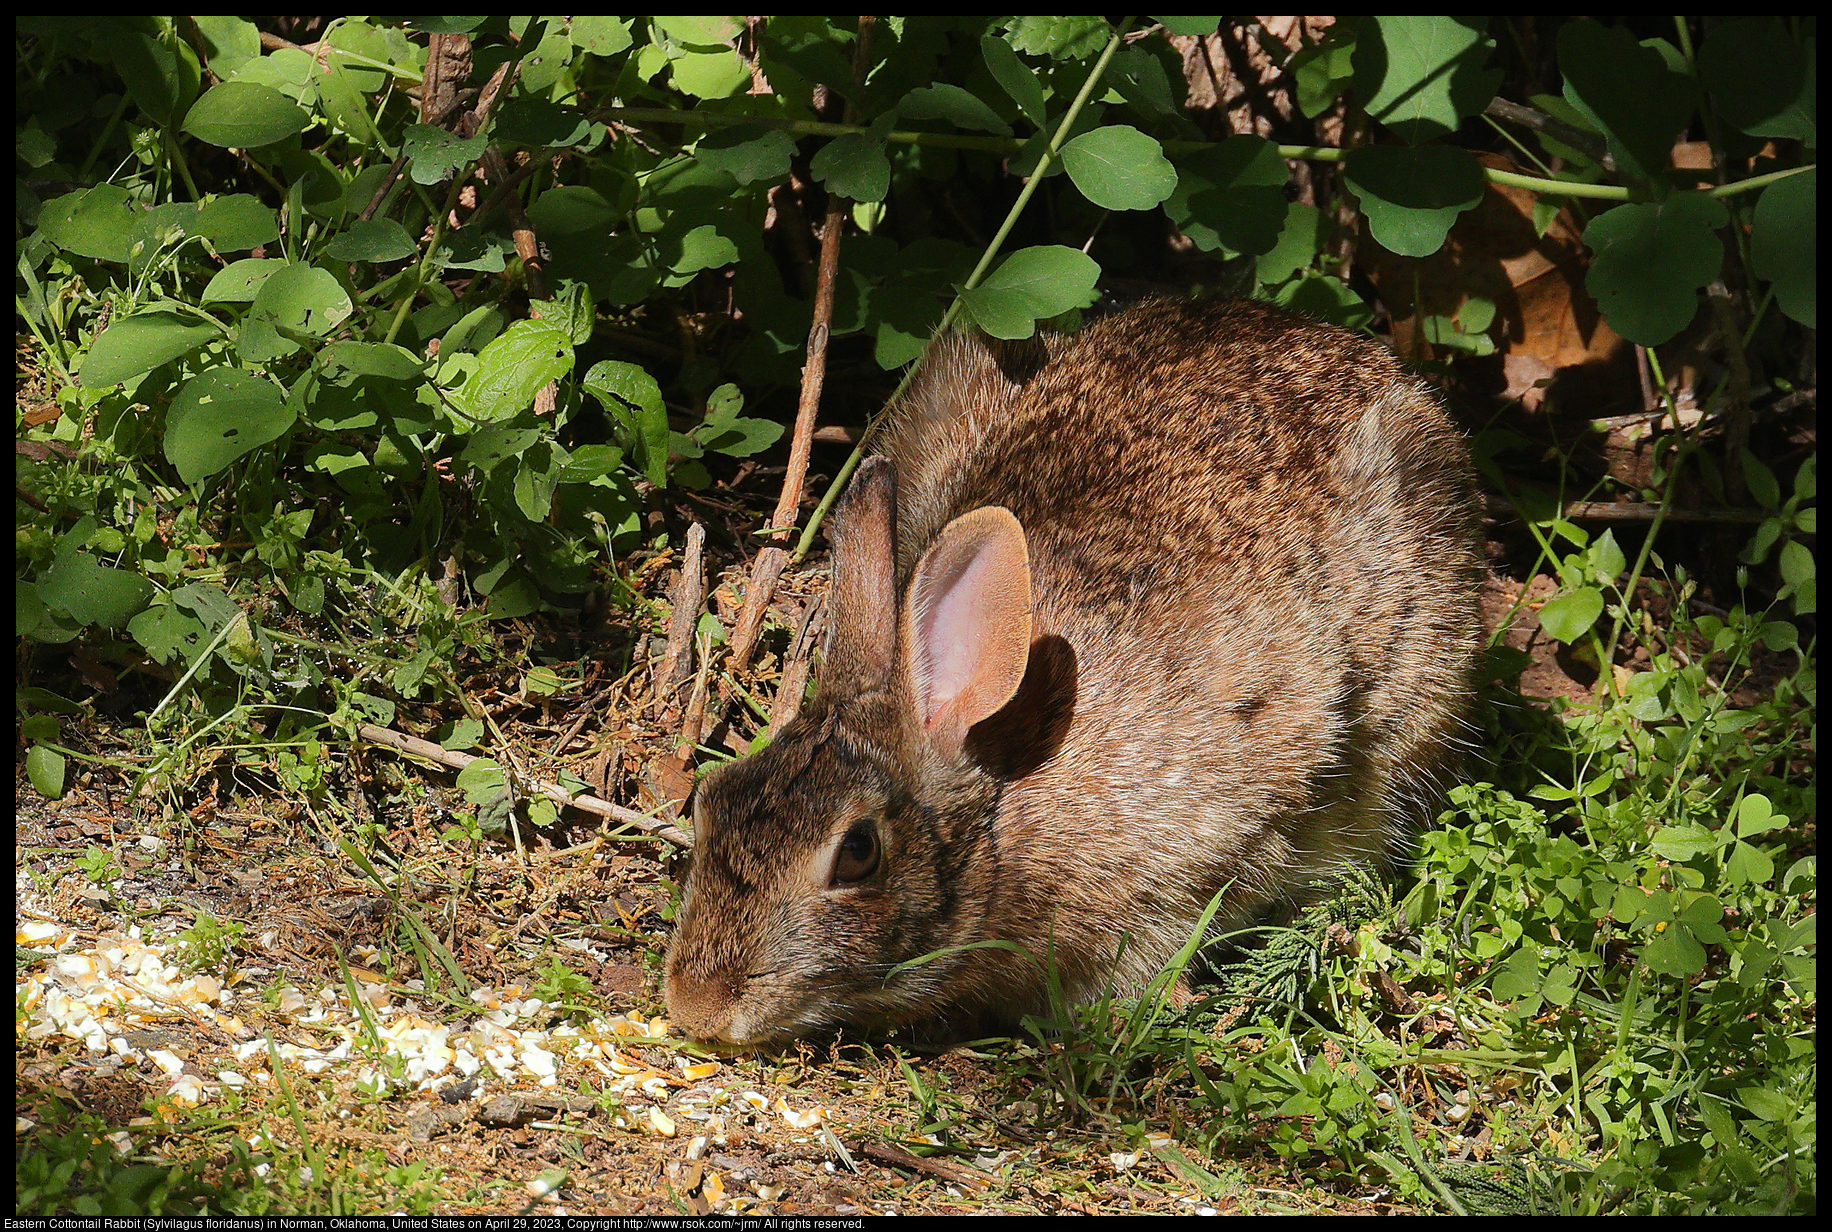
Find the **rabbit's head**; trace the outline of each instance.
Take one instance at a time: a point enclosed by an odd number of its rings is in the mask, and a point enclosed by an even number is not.
[[[697,793],[694,859],[666,966],[665,989],[673,1021],[693,1036],[759,1043],[861,1019],[894,1022],[930,1013],[953,998],[959,947],[974,941],[991,900],[998,779],[975,754],[968,732],[1010,703],[1024,682],[1032,644],[1030,577],[1024,530],[1007,509],[986,505],[950,521],[900,586],[896,573],[896,484],[888,460],[865,462],[836,521],[829,653],[820,693],[767,750],[712,774]]]

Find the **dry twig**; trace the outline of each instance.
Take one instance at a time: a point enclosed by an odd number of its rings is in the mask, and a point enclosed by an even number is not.
[[[691,525],[687,533],[681,577],[669,596],[672,609],[665,650],[654,677],[654,698],[658,706],[665,706],[674,701],[681,686],[693,670],[694,663],[689,651],[700,612],[705,600],[705,582],[703,552],[705,533],[703,525],[697,522]]]
[[[561,804],[595,814],[639,829],[685,849],[691,847],[691,839],[681,830],[666,822],[589,795],[576,796],[556,784],[529,779],[524,785],[526,789]],[[371,724],[359,724],[358,733],[361,738],[371,743],[393,748],[460,771],[478,758],[472,755],[447,750],[436,744]]]
[[[783,487],[770,523],[771,543],[762,549],[753,564],[751,583],[731,643],[730,665],[737,670],[748,662],[777,583],[790,555],[783,546],[795,524],[804,486],[815,419],[824,382],[826,350],[832,317],[840,238],[848,205],[847,199],[830,190],[822,234],[815,303],[802,376],[801,393]],[[874,18],[861,15],[853,65],[855,82],[862,84],[869,61],[869,48]],[[854,106],[848,104],[845,114],[848,123],[856,118]]]

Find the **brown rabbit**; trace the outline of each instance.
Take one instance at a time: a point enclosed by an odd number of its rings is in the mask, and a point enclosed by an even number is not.
[[[713,773],[699,789],[693,864],[665,972],[672,1021],[694,1036],[754,1044],[853,1022],[1006,1021],[1046,1007],[1051,965],[1071,1000],[1140,986],[1180,947],[1217,893],[1225,925],[1274,900],[1292,901],[1348,865],[1396,855],[1452,760],[1478,630],[1475,484],[1459,437],[1429,393],[1375,342],[1258,303],[1151,300],[1075,333],[1008,345],[960,332],[935,342],[890,421],[885,456],[863,465],[833,528],[832,632],[820,692],[766,751]]]

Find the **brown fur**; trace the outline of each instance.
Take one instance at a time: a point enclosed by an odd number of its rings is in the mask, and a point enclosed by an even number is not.
[[[1293,900],[1347,864],[1390,860],[1450,765],[1479,631],[1474,480],[1458,436],[1428,392],[1375,342],[1258,304],[1155,300],[1092,323],[1077,335],[1002,345],[963,333],[937,341],[892,419],[883,461],[863,467],[836,528],[835,630],[820,693],[767,751],[713,775],[701,789],[694,865],[667,964],[666,993],[675,1023],[694,1035],[758,1043],[845,1022],[1016,1015],[1043,1006],[1049,960],[1073,998],[1140,985],[1176,950],[1218,892],[1225,925],[1271,900]],[[917,626],[944,530],[971,547],[986,542],[990,674],[963,692],[964,735],[934,706]],[[875,873],[860,884],[829,883],[838,844],[864,818],[882,846]],[[1014,514],[1022,536],[1008,547],[1009,519],[967,515],[992,505]],[[897,964],[985,940],[1012,944],[961,950],[893,972]],[[1013,665],[999,645],[1031,646]],[[1015,579],[1023,598],[999,606]]]

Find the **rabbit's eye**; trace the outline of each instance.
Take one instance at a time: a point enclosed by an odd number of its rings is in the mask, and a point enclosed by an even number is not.
[[[838,845],[830,878],[830,886],[841,886],[865,880],[875,872],[879,864],[881,851],[875,827],[871,821],[862,819],[851,826]]]

